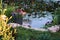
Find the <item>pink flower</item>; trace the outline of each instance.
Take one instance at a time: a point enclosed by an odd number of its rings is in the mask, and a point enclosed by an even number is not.
[[[21,10],[21,14],[24,15],[26,14],[26,12]]]
[[[25,15],[27,13],[25,11],[21,9],[17,9],[17,12],[20,14]]]

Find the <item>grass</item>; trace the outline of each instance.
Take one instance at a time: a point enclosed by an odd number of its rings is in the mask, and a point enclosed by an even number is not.
[[[22,28],[23,27],[18,27],[17,29],[16,40],[60,40],[60,32],[53,33],[49,32],[43,32],[34,30]]]

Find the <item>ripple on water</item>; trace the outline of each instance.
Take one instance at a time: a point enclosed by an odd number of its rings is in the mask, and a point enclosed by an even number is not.
[[[30,24],[28,21],[28,25],[29,23],[32,28],[39,28],[44,27],[47,22],[52,22],[53,18],[51,13],[48,13],[44,16],[46,17],[42,17],[38,18],[38,17],[35,18],[31,17],[33,16],[29,17],[26,15],[25,19],[29,19],[31,21]]]

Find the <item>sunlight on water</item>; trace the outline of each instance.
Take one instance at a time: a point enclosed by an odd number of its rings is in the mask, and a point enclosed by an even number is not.
[[[27,19],[28,20],[29,19],[31,21],[25,22],[22,23],[26,23],[24,24],[29,25],[33,28],[41,28],[45,26],[45,24],[49,23],[47,22],[51,23],[53,19],[52,14],[49,12],[47,12],[44,16],[46,17],[42,17],[38,18],[38,14],[37,17],[33,18],[33,16],[28,17],[28,14],[26,14],[26,17],[25,15],[23,19]]]

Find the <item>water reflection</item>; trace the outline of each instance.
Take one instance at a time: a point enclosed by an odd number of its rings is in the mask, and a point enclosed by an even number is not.
[[[45,26],[45,24],[49,22],[50,24],[52,22],[53,18],[52,19],[52,14],[49,12],[42,12],[45,14],[39,14],[41,15],[36,14],[33,12],[34,13],[30,14],[29,13],[24,16],[23,19],[24,20],[27,20],[25,22],[23,21],[23,25],[25,23],[27,26],[28,24],[33,28],[40,28]],[[42,15],[43,15],[43,16],[42,17]]]

